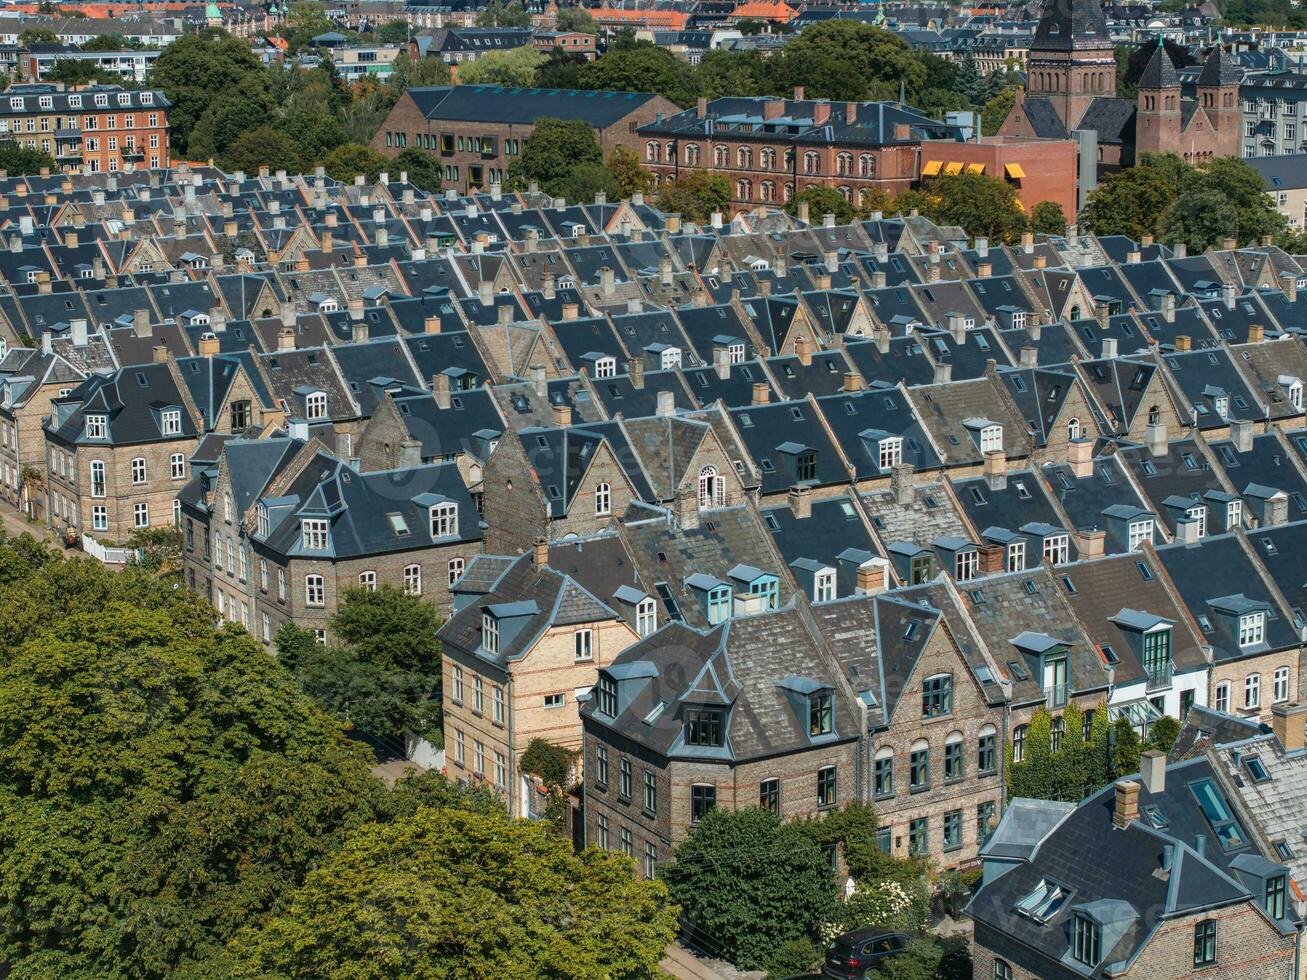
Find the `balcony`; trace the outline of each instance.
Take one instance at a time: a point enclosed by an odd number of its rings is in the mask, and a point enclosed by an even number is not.
[[[1147,676],[1146,688],[1148,692],[1171,688],[1173,680],[1173,663],[1168,659],[1165,663],[1158,665],[1144,665]]]
[[[1069,696],[1069,685],[1065,683],[1048,686],[1043,689],[1045,705],[1049,710],[1064,708],[1068,702]]]

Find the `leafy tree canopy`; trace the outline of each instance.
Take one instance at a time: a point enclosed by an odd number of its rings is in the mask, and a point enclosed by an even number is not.
[[[377,151],[367,146],[355,143],[347,143],[338,147],[325,156],[321,162],[328,176],[340,181],[352,182],[356,175],[363,174],[368,182],[376,181],[381,171],[388,168],[388,160]]]
[[[560,196],[575,169],[586,164],[603,165],[602,152],[592,126],[580,120],[567,121],[545,118],[537,121],[530,137],[526,140],[520,157],[513,161],[508,170],[508,186],[513,189],[525,189],[533,179],[544,193]]]
[[[420,189],[433,193],[438,192],[442,185],[442,171],[438,160],[433,155],[414,148],[407,148],[396,155],[390,162],[391,172],[407,173],[409,182]]]
[[[537,70],[546,60],[546,55],[529,45],[515,48],[487,52],[460,69],[459,80],[461,84],[475,84],[498,85],[508,87],[529,87],[535,84]]]

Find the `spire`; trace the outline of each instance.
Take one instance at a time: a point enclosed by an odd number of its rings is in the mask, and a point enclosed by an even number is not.
[[[1242,72],[1227,56],[1221,44],[1218,43],[1206,60],[1197,81],[1198,87],[1221,87],[1239,85],[1242,79]]]
[[[1159,34],[1159,43],[1139,80],[1137,88],[1141,90],[1152,90],[1180,88],[1180,79],[1164,47],[1160,42],[1161,38]]]
[[[1109,49],[1112,45],[1100,0],[1046,0],[1031,46],[1031,50]]]

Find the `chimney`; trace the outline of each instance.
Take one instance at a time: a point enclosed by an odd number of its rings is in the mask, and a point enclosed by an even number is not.
[[[533,543],[533,550],[532,554],[534,566],[538,569],[546,568],[549,564],[548,543],[544,537],[537,537]]]
[[[891,488],[897,504],[902,505],[907,505],[913,502],[915,495],[914,470],[913,464],[907,463],[900,463],[892,466],[891,471]]]
[[[451,400],[450,377],[443,373],[438,373],[431,376],[430,383],[433,397],[439,408],[444,409],[450,408]]]
[[[421,466],[421,441],[407,437],[399,443],[399,469],[412,469]]]
[[[1291,702],[1272,706],[1272,730],[1286,753],[1303,751],[1306,731],[1304,726],[1307,721],[1307,705]]]
[[[497,309],[497,323],[502,326],[506,326],[513,323],[515,313],[514,306],[508,303],[500,305]]]
[[[541,284],[541,290],[543,298],[550,301],[554,300],[556,296],[556,276],[551,272],[546,272],[542,275]]]
[[[1291,272],[1281,273],[1282,288],[1286,298],[1290,304],[1296,303],[1297,295],[1297,275]],[[1232,299],[1228,305],[1233,306]]]
[[[573,320],[577,319],[579,315],[579,304],[575,303],[564,303],[561,307],[561,316],[564,321]]]
[[[167,363],[169,359],[169,349],[164,345],[157,345],[152,348],[152,359],[154,363],[160,364]]]
[[[219,340],[216,335],[211,332],[206,332],[201,335],[199,343],[199,355],[202,357],[212,357],[218,355],[220,348]]]
[[[862,390],[862,380],[860,375],[855,372],[845,372],[843,375],[843,383],[842,390],[847,393],[857,392]]]
[[[1077,530],[1077,551],[1080,559],[1102,558],[1104,553],[1106,531],[1096,528]]]
[[[729,379],[731,373],[728,348],[719,345],[713,347],[713,364],[714,370],[718,378],[724,381]]]
[[[967,335],[966,318],[964,314],[955,312],[947,313],[947,322],[948,330],[951,335],[954,342],[960,345],[965,344]]]
[[[699,526],[699,516],[697,494],[688,484],[684,484],[675,491],[673,506],[674,518],[678,526],[685,531],[696,530]]]
[[[1174,540],[1181,544],[1197,544],[1201,539],[1200,529],[1197,519],[1185,517],[1176,520],[1176,529]]]
[[[1187,352],[1191,350],[1192,343],[1190,335],[1177,335],[1175,339],[1175,350],[1178,352]]]
[[[797,212],[797,216],[799,221],[805,224],[809,224],[810,210],[808,200],[801,200],[798,205]]]
[[[1042,270],[1046,268],[1047,257],[1041,253],[1034,256],[1033,263],[1034,270]]]
[[[1151,795],[1157,795],[1165,792],[1166,782],[1166,754],[1156,750],[1149,750],[1142,753],[1140,757],[1140,775],[1143,788]]]
[[[88,327],[87,320],[83,318],[77,318],[70,321],[71,334],[73,346],[78,348],[86,346],[88,338]]]
[[[1034,237],[1032,232],[1023,232],[1021,242],[1024,253],[1028,255],[1033,253],[1034,241]]]
[[[611,296],[614,291],[614,273],[612,268],[606,266],[600,269],[600,282],[602,291],[605,296]]]
[[[353,297],[348,300],[348,310],[351,320],[362,320],[364,317],[364,303],[362,297]]]
[[[478,284],[478,296],[480,303],[484,306],[493,306],[494,298],[493,284],[490,280],[482,278]]]
[[[1148,423],[1146,430],[1146,439],[1149,452],[1152,457],[1164,457],[1168,455],[1169,447],[1167,428],[1164,422]]]
[[[1175,319],[1176,305],[1176,297],[1174,293],[1167,292],[1162,298],[1162,313],[1166,322],[1173,323]]]
[[[664,389],[657,392],[656,407],[656,417],[673,417],[676,413],[675,398],[675,394],[672,390]]]
[[[697,101],[696,112],[696,117],[700,119],[705,119],[707,116],[707,101],[706,97],[699,97]]]
[[[856,577],[856,592],[860,595],[875,595],[885,591],[888,585],[887,569],[888,563],[884,558],[874,557],[858,566]]]
[[[751,403],[755,405],[763,405],[769,403],[770,389],[766,381],[753,382],[751,390],[752,394]]]
[[[139,337],[149,337],[152,333],[152,329],[150,313],[148,309],[141,308],[133,310],[133,325],[134,333]]]
[[[661,286],[670,287],[673,283],[673,268],[672,263],[669,257],[665,256],[660,258],[658,267]]]
[[[1172,247],[1173,257],[1178,258],[1183,258],[1187,257],[1187,244],[1183,242],[1177,242]]]
[[[977,274],[979,278],[987,278],[992,276],[992,263],[988,261],[983,261],[978,263]]]
[[[1236,419],[1229,422],[1230,436],[1238,452],[1245,453],[1250,452],[1252,448],[1253,428],[1253,421],[1245,419]]]
[[[1238,245],[1237,240],[1233,237],[1226,237],[1222,239],[1222,245],[1221,243],[1222,250],[1231,251],[1237,249]]]
[[[554,426],[565,427],[572,425],[572,410],[570,406],[565,404],[553,405],[552,413]]]
[[[355,344],[362,344],[367,342],[369,338],[367,323],[359,322],[351,322],[351,341]]]
[[[49,294],[53,291],[49,272],[45,271],[40,271],[37,275],[38,294]]]
[[[539,365],[534,365],[528,368],[528,378],[534,392],[537,397],[544,398],[547,396],[548,390],[545,368]]]
[[[1153,234],[1143,234],[1140,241],[1141,248],[1149,248],[1153,246],[1155,240]]]
[[[75,228],[64,231],[64,243],[66,247],[73,248],[77,248],[79,244],[78,234]]]
[[[800,336],[795,340],[794,351],[796,357],[802,366],[811,366],[812,358],[810,341],[805,337]]]
[[[633,389],[638,390],[642,390],[645,384],[644,377],[645,364],[643,357],[637,355],[628,362],[628,374],[630,383]]]
[[[291,351],[296,349],[296,340],[294,328],[289,327],[283,327],[278,334],[277,349],[280,351]]]
[[[1231,283],[1224,283],[1222,286],[1222,296],[1223,302],[1227,310],[1232,310],[1235,308],[1237,296],[1237,288],[1235,284]]]
[[[1141,261],[1141,253],[1136,249],[1130,249],[1126,255],[1126,264],[1139,264]]]
[[[1004,489],[1006,485],[1006,453],[1000,449],[986,451],[984,455],[983,472],[990,489],[996,491]]]
[[[1264,326],[1260,324],[1250,324],[1248,330],[1248,343],[1253,344],[1260,344],[1264,342]]]
[[[1115,785],[1115,804],[1113,818],[1113,824],[1116,829],[1125,829],[1139,817],[1139,795],[1140,787],[1139,783],[1133,780],[1120,780]]]
[[[680,233],[681,227],[681,215],[675,213],[666,215],[665,223],[668,235],[675,235]]]
[[[1093,476],[1093,442],[1085,437],[1068,442],[1068,465],[1077,479],[1087,478]]]
[[[438,315],[424,317],[424,333],[429,334],[437,334],[441,333],[441,320]]]
[[[933,384],[947,384],[951,382],[951,363],[947,362],[941,362],[934,365]]]
[[[790,489],[788,496],[788,503],[796,519],[805,520],[811,516],[811,489],[805,486],[797,486]]]
[[[296,324],[297,320],[297,313],[294,302],[290,301],[283,301],[280,305],[280,319],[285,327],[293,328]]]

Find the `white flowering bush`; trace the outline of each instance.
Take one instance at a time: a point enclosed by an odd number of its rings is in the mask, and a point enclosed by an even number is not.
[[[819,930],[824,945],[847,931],[866,926],[878,926],[909,931],[917,930],[924,921],[928,910],[929,897],[923,883],[911,882],[906,884],[891,880],[875,882],[865,882],[855,885],[852,893],[845,901],[838,903],[833,915]]]

